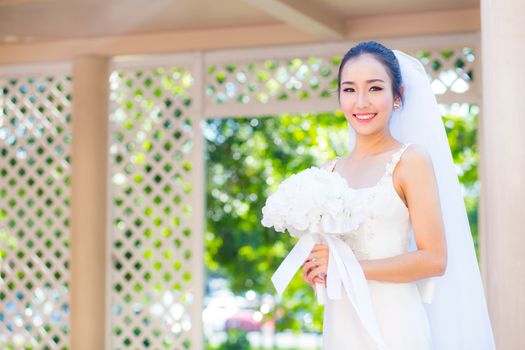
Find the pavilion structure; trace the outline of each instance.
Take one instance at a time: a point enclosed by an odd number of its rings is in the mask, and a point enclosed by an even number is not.
[[[77,1],[54,0],[0,0],[0,212],[3,225],[16,241],[16,248],[8,250],[0,265],[0,346],[82,350],[139,348],[172,349],[203,349],[201,317],[204,279],[203,242],[205,216],[204,159],[202,123],[205,119],[291,112],[323,112],[337,109],[337,100],[333,95],[338,63],[345,51],[358,41],[371,39],[418,56],[426,66],[440,104],[473,104],[480,107],[479,137],[480,159],[480,265],[497,346],[501,349],[520,349],[525,342],[525,269],[525,233],[521,221],[525,216],[525,136],[525,120],[518,108],[522,98],[520,85],[525,78],[525,26],[521,18],[525,11],[525,2],[518,0],[444,0],[350,1],[340,0],[189,0]]]

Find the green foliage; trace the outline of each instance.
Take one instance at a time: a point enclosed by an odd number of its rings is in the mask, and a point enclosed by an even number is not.
[[[476,253],[478,253],[478,218],[479,188],[478,173],[479,157],[477,143],[477,127],[478,123],[479,107],[475,105],[462,105],[446,108],[443,119],[453,158],[458,170],[458,174],[459,180],[464,190],[464,198],[473,238],[476,249]]]
[[[7,255],[7,251],[16,249],[17,243],[16,238],[10,235],[6,230],[2,229],[0,229],[0,261],[2,261]]]
[[[14,236],[10,235],[8,231],[0,227],[0,288],[4,282],[5,275],[3,269],[3,261],[7,256],[8,250],[15,250],[17,246],[17,241]],[[0,222],[6,218],[5,212],[0,210]]]
[[[229,330],[227,333],[227,340],[218,347],[217,350],[250,350],[250,344],[247,338],[246,332],[237,330]]]
[[[225,275],[230,281],[232,290],[238,294],[249,290],[276,295],[270,280],[272,274],[296,242],[287,234],[280,234],[261,225],[261,210],[267,197],[276,190],[278,184],[292,174],[314,165],[318,166],[337,155],[345,155],[347,146],[347,123],[341,112],[320,114],[286,115],[275,117],[244,118],[208,120],[205,129],[207,156],[207,188],[206,265],[209,275]],[[474,237],[477,240],[477,208],[478,198],[476,130],[477,112],[475,106],[459,114],[450,109],[444,119],[454,159],[460,171],[460,180],[465,188],[467,209]],[[276,331],[286,329],[321,332],[322,309],[318,306],[312,291],[297,274],[272,312],[276,320]]]

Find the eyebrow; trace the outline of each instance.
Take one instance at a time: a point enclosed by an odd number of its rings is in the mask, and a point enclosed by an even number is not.
[[[366,83],[380,82],[384,83],[384,81],[380,79],[370,79],[372,80],[367,80]],[[342,84],[342,85],[347,84],[355,84],[354,82],[350,81],[344,81]]]

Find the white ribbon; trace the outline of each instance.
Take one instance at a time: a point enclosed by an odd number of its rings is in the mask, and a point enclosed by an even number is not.
[[[316,285],[318,301],[322,306],[326,298],[334,300],[341,299],[341,287],[342,285],[350,302],[363,325],[373,339],[380,350],[388,350],[382,338],[375,316],[366,280],[361,267],[350,247],[341,240],[337,235],[323,234],[304,234],[300,239],[275,272],[271,279],[280,297],[297,271],[305,261],[320,237],[329,247],[329,260],[327,270],[326,291],[322,285]]]

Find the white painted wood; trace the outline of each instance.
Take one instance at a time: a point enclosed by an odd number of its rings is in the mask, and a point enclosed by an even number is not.
[[[333,112],[338,110],[337,99],[335,96],[333,99],[320,101],[316,100],[308,101],[301,101],[300,103],[276,102],[258,105],[255,110],[253,105],[219,105],[206,108],[204,114],[205,116],[211,118],[227,118],[249,116],[254,116],[277,115],[285,113],[312,113]]]
[[[72,70],[72,66],[71,62],[55,62],[57,63],[24,64],[0,65],[0,78],[4,77],[7,78],[19,78],[42,74],[42,72],[47,72],[45,73],[50,75],[59,74],[70,74]]]
[[[307,33],[319,38],[326,39],[341,39],[345,37],[346,29],[345,18],[335,13],[327,12],[325,8],[317,7],[313,3],[300,0],[243,0],[246,2],[280,20]]]
[[[0,260],[0,270],[4,277],[0,279],[0,289],[5,297],[0,303],[0,311],[4,316],[0,322],[0,349],[28,347],[56,349],[70,348],[70,333],[66,331],[70,326],[69,306],[71,301],[69,291],[70,281],[69,264],[71,260],[69,247],[70,229],[67,222],[71,216],[71,207],[65,200],[71,197],[71,187],[66,180],[72,175],[71,165],[67,160],[72,154],[71,140],[72,124],[65,119],[72,112],[72,106],[66,96],[72,93],[72,85],[68,77],[72,74],[68,67],[57,70],[45,71],[50,66],[26,66],[14,68],[12,75],[5,69],[0,78],[1,93],[0,98],[0,148],[8,153],[0,156],[0,167],[5,174],[0,179],[0,190],[6,194],[0,201],[0,210],[6,214],[6,219],[0,220],[0,225],[16,242],[15,249],[7,249],[7,256]],[[0,248],[6,248],[4,240],[0,240]],[[57,109],[58,105],[62,106],[62,112]],[[51,340],[56,335],[58,342]],[[52,96],[52,103],[47,96]],[[49,165],[47,159],[53,161]]]
[[[192,52],[172,54],[142,55],[144,54],[120,56],[115,56],[112,61],[112,69],[116,70],[137,69],[137,68],[144,69],[152,68],[160,66],[167,66],[187,65],[187,63],[201,60],[201,55],[197,50]]]
[[[73,97],[73,142],[72,153],[73,163],[71,229],[71,348],[77,350],[103,349],[106,345],[106,288],[105,284],[107,267],[106,256],[107,215],[109,210],[105,206],[107,202],[107,140],[108,126],[107,122],[108,104],[108,70],[109,66],[107,58],[95,57],[81,57],[74,61]]]
[[[297,44],[282,46],[273,46],[254,48],[244,48],[217,50],[205,50],[205,64],[211,65],[217,62],[224,62],[235,63],[250,60],[277,58],[291,58],[311,55],[318,56],[342,55],[359,41],[354,40],[350,40],[342,42],[336,42]],[[455,34],[413,36],[406,36],[398,38],[379,37],[374,39],[393,49],[410,51],[419,50],[423,48],[430,49],[437,49],[462,46],[478,47],[480,42],[480,33],[457,33]]]
[[[192,59],[192,65],[191,67],[195,81],[192,93],[195,105],[192,116],[193,126],[193,135],[192,133],[193,146],[192,150],[188,157],[194,165],[192,169],[191,181],[193,185],[193,189],[190,204],[193,209],[192,218],[192,227],[193,233],[191,241],[189,245],[193,255],[192,284],[192,291],[194,299],[191,310],[191,314],[193,322],[191,333],[192,349],[204,349],[203,327],[202,320],[202,312],[204,308],[205,270],[204,262],[205,246],[204,234],[206,229],[206,178],[205,139],[203,134],[204,122],[204,95],[203,76],[206,71],[204,65],[203,53],[197,52]]]
[[[481,0],[482,41],[483,105],[483,115],[481,121],[482,141],[480,157],[481,163],[481,176],[483,183],[480,196],[483,210],[481,231],[487,254],[484,259],[488,304],[493,326],[495,339],[498,349],[522,349],[525,343],[525,257],[523,250],[525,239],[523,220],[525,216],[525,158],[525,139],[523,135],[525,128],[525,119],[523,113],[523,82],[525,78],[525,66],[522,61],[525,54],[525,26],[523,20],[525,9],[525,2],[520,0],[499,1],[495,0]]]
[[[119,225],[111,227],[112,242],[111,256],[113,263],[111,267],[111,306],[123,312],[110,315],[111,329],[122,327],[121,335],[112,333],[111,348],[123,347],[128,338],[135,347],[142,347],[142,337],[147,336],[153,348],[161,348],[164,340],[171,342],[174,348],[185,348],[184,343],[190,342],[190,349],[203,349],[201,316],[204,285],[204,191],[204,155],[202,131],[200,126],[202,102],[202,55],[197,52],[174,56],[160,56],[145,60],[140,57],[113,61],[110,122],[112,133],[110,151],[112,203],[110,222],[121,221]],[[133,318],[133,327],[124,325],[126,316]],[[141,338],[133,334],[135,327],[141,328]],[[193,143],[189,151],[184,151],[185,142]],[[143,310],[139,316],[132,310],[138,306]],[[124,159],[120,163],[115,160],[119,154]],[[188,184],[191,188],[188,194],[183,190]],[[126,302],[127,295],[131,296],[133,303]],[[186,205],[191,209],[189,215],[185,214]],[[186,163],[191,164],[191,169],[183,169]],[[120,270],[114,266],[118,262],[123,266]],[[114,288],[118,284],[123,288],[120,292]],[[119,133],[124,137],[121,141],[116,140]],[[185,128],[186,122],[191,122],[191,128]],[[122,206],[114,203],[118,200],[123,200]],[[164,147],[169,143],[173,145],[168,150]],[[144,316],[151,322],[143,323]],[[146,143],[151,143],[151,147],[144,148]],[[124,182],[116,181],[119,176]],[[180,131],[180,136],[173,136]],[[141,181],[134,180],[141,176]],[[183,234],[186,229],[190,234]],[[146,273],[152,277],[145,278]],[[180,225],[174,219],[180,220]]]

